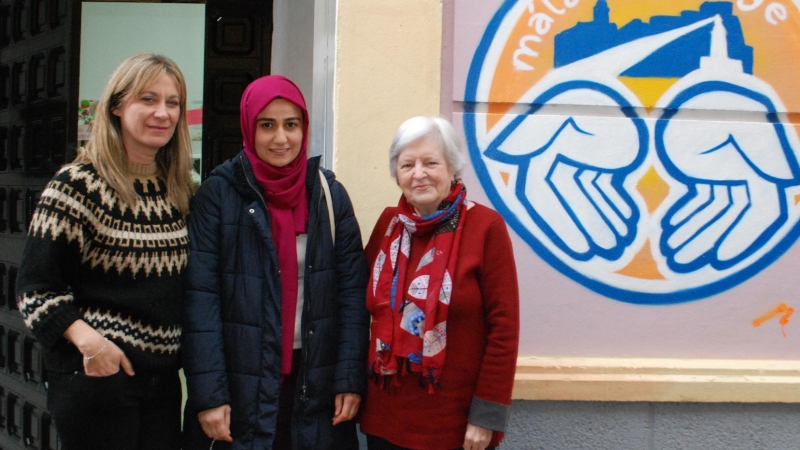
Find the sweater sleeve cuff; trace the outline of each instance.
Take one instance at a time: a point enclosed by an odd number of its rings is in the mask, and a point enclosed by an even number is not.
[[[352,364],[349,370],[343,368],[339,371],[337,367],[337,377],[334,383],[334,394],[351,393],[359,395],[363,398],[366,394],[366,370],[362,369],[367,363],[361,364]],[[343,364],[339,363],[341,367]]]
[[[73,304],[74,298],[71,291],[29,291],[20,296],[18,300],[18,306],[26,324],[45,348],[51,348],[61,340],[66,329],[77,320],[82,319],[82,314]]]
[[[76,321],[83,318],[80,312],[74,308],[64,308],[64,310],[56,313],[50,314],[44,326],[34,327],[34,333],[41,344],[46,348],[51,348],[57,344],[63,337],[64,332]]]
[[[468,418],[468,423],[487,429],[500,432],[505,432],[511,412],[511,406],[503,404],[488,401],[474,396],[473,398]]]
[[[64,307],[47,315],[44,323],[36,324],[32,326],[33,333],[43,347],[49,349],[53,347],[64,338],[64,333],[75,321],[84,318],[77,309],[70,307]]]

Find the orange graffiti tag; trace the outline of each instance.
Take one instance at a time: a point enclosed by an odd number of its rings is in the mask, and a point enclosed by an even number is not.
[[[790,316],[794,313],[794,309],[792,307],[788,307],[785,303],[780,303],[777,307],[756,319],[752,322],[754,327],[758,327],[767,321],[779,315],[783,314],[778,323],[781,325],[783,337],[786,338],[785,325],[789,323]]]

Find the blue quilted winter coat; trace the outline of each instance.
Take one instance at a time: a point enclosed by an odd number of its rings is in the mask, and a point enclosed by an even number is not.
[[[208,449],[211,441],[203,432],[197,418],[197,412],[227,404],[231,405],[231,433],[235,443],[215,442],[213,449],[271,449],[275,432],[281,376],[281,290],[277,252],[272,239],[269,212],[245,154],[241,153],[214,170],[195,195],[188,220],[191,254],[186,274],[186,296],[183,314],[183,364],[187,382],[188,398],[184,420],[185,450]],[[336,225],[335,247],[332,241],[328,210],[318,171],[319,157],[309,158],[306,184],[309,214],[305,275],[305,293],[302,320],[302,361],[295,394],[292,434],[294,449],[358,449],[358,444],[353,420],[333,427],[334,397],[340,393],[357,393],[363,397],[365,390],[369,316],[365,308],[367,273],[360,232],[349,197],[332,172],[324,170],[330,188]]]

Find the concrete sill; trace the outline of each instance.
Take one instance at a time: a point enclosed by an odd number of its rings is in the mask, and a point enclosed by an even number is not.
[[[635,401],[662,402],[702,402],[793,403],[800,402],[800,361],[754,360],[704,360],[629,358],[553,358],[523,357],[518,360],[512,399],[527,400]]]

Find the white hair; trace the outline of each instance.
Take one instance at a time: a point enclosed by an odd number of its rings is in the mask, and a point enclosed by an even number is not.
[[[418,116],[409,119],[401,124],[396,133],[391,144],[389,154],[390,173],[393,177],[397,178],[397,161],[400,154],[405,147],[425,137],[430,137],[441,143],[442,152],[450,168],[454,173],[456,179],[460,178],[465,163],[462,141],[449,121],[441,117]]]

